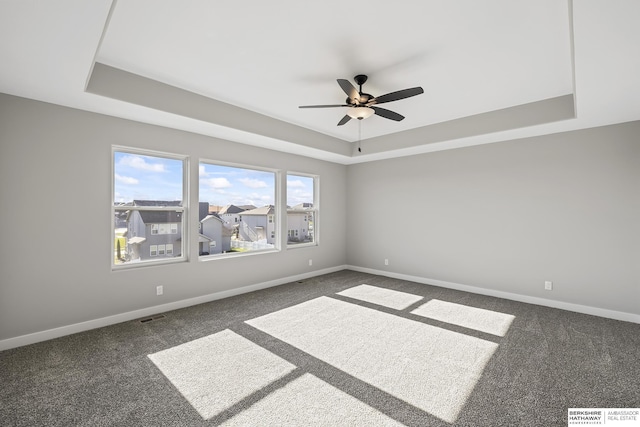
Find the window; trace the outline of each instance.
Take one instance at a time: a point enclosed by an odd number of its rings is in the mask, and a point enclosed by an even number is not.
[[[287,174],[287,222],[288,236],[287,243],[289,247],[306,244],[317,244],[317,236],[318,228],[317,219],[318,213],[317,190],[317,177],[299,174]]]
[[[162,153],[119,147],[113,147],[112,189],[113,241],[113,267],[117,268],[151,262],[169,262],[165,255],[171,255],[171,260],[185,261],[184,233],[186,225],[185,208],[188,204],[185,191],[186,157]]]
[[[204,202],[210,206],[224,206],[222,216],[210,215],[201,219],[202,227],[201,235],[218,243],[212,246],[204,242],[200,243],[200,257],[210,257],[216,255],[278,249],[277,230],[276,171],[220,164],[203,160],[199,165],[199,201],[201,206]]]

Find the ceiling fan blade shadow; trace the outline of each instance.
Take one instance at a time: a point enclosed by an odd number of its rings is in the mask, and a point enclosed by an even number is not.
[[[423,87],[416,87],[389,93],[372,99],[366,105],[371,105],[383,103],[390,102],[418,95],[424,93]]]
[[[334,105],[310,105],[300,106],[297,108],[324,108],[343,107],[350,107],[350,105],[346,104],[336,104]]]
[[[337,126],[341,126],[345,124],[352,119],[351,118],[349,115],[345,115],[338,123]]]
[[[372,108],[375,112],[375,114],[388,119],[396,121],[400,121],[404,119],[405,117],[395,112],[379,107],[373,107],[373,106],[369,108]]]
[[[340,86],[350,99],[353,100],[359,99],[360,95],[358,91],[356,89],[348,80],[342,79],[337,79],[337,81]]]

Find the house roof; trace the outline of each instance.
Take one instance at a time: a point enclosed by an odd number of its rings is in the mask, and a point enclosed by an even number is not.
[[[145,224],[162,223],[180,223],[182,220],[182,212],[168,211],[139,211],[140,215],[142,219]]]
[[[200,233],[198,235],[198,242],[201,243],[210,242],[214,239],[212,239]]]
[[[313,207],[313,203],[302,202],[304,203],[300,203],[292,207],[291,209],[296,210],[312,209]]]
[[[165,206],[182,206],[182,201],[173,201],[151,200],[134,200],[133,203],[134,206],[156,206],[160,207]]]
[[[203,223],[206,222],[210,220],[214,219],[222,223],[224,223],[224,219],[223,221],[218,215],[214,214],[209,214],[211,215],[208,215],[199,222]]]
[[[265,215],[274,214],[275,210],[274,206],[272,205],[268,205],[262,207],[249,210],[245,211],[240,214],[241,216],[250,215]]]
[[[234,214],[242,212],[246,210],[247,209],[231,204],[224,206],[219,212],[220,215],[227,214]]]

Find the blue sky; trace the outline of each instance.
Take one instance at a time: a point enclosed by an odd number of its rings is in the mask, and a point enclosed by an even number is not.
[[[116,203],[137,200],[182,200],[182,161],[179,160],[121,152],[115,152],[114,161],[114,199]],[[275,174],[271,172],[202,163],[199,167],[199,199],[214,205],[252,205],[259,207],[275,203],[274,194]],[[287,185],[287,205],[292,206],[304,202],[313,203],[313,178],[289,174]]]
[[[253,205],[257,207],[275,204],[275,193],[274,189],[275,179],[275,174],[271,172],[208,164],[199,164],[199,200],[210,204],[223,206],[228,204],[241,205]]]
[[[114,161],[114,202],[129,202],[133,200],[182,200],[182,179],[183,173],[181,160],[172,159],[119,152],[115,152]]]

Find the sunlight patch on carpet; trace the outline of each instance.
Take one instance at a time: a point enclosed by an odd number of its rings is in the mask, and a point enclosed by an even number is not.
[[[368,405],[312,375],[307,373],[271,393],[247,409],[234,416],[222,425],[226,427],[235,426],[254,426],[258,425],[271,426],[397,426],[403,425]]]
[[[225,330],[163,351],[148,355],[151,360],[205,420],[216,415],[245,398],[293,371],[295,366],[243,337],[229,330]]]
[[[507,332],[515,316],[494,311],[433,299],[410,312],[413,314],[449,323],[479,331],[499,336],[504,336]]]
[[[498,345],[495,343],[328,297],[321,297],[245,322],[349,374],[447,422],[454,422]]]
[[[402,310],[419,301],[424,298],[421,296],[398,291],[386,288],[371,286],[366,284],[362,284],[337,293],[336,294],[383,306],[398,310]]]

